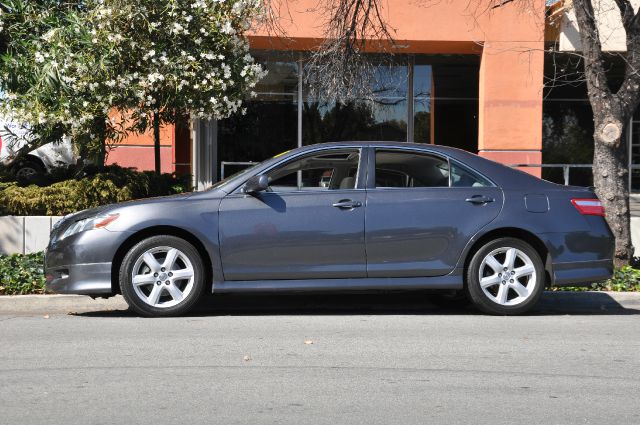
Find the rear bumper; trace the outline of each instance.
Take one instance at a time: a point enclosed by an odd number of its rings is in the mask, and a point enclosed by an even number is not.
[[[593,283],[607,280],[613,276],[613,261],[609,259],[607,260],[583,261],[567,263],[559,263],[553,264],[553,286],[559,287],[566,286],[588,286]]]
[[[45,272],[46,276],[46,291],[63,294],[102,295],[108,295],[112,293],[111,282],[111,262],[102,263],[77,264],[66,266],[60,266],[47,268]]]

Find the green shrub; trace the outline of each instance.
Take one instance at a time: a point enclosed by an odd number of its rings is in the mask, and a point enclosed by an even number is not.
[[[177,178],[169,174],[156,175],[152,172],[137,172],[132,169],[115,166],[108,166],[96,173],[72,178],[66,173],[67,179],[55,182],[43,181],[24,186],[17,182],[8,182],[0,183],[0,214],[9,215],[63,215],[85,209],[107,204],[142,198],[175,194],[185,192],[190,190],[188,177]],[[46,177],[56,180],[61,174]]]
[[[43,270],[44,256],[42,252],[24,255],[20,254],[6,255],[0,255],[0,295],[40,294],[44,292],[45,279]]]
[[[554,290],[571,291],[589,291],[593,290],[622,292],[629,291],[640,291],[640,269],[634,268],[631,266],[623,266],[623,267],[615,270],[612,278],[604,282],[595,283],[590,286],[584,287],[562,287],[554,288]]]

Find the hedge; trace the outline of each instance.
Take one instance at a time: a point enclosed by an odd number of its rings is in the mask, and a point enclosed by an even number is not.
[[[0,215],[63,215],[85,209],[107,204],[142,198],[175,194],[190,191],[190,180],[188,176],[179,178],[169,174],[156,175],[152,172],[137,172],[132,169],[115,166],[108,166],[93,174],[70,178],[60,181],[55,181],[58,176],[49,176],[47,181],[26,185],[16,181],[0,182]]]

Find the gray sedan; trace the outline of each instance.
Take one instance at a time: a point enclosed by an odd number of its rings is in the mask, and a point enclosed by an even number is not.
[[[588,188],[559,186],[461,150],[439,146],[389,142],[345,142],[308,146],[281,154],[229,178],[203,192],[110,205],[71,214],[56,224],[45,256],[48,291],[103,297],[121,293],[134,311],[147,317],[185,314],[204,293],[279,291],[348,291],[433,289],[464,294],[482,311],[493,314],[521,314],[533,308],[546,286],[581,285],[610,278],[612,271],[613,239],[600,202]]]

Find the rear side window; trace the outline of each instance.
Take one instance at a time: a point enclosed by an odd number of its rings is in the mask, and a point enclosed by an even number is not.
[[[407,152],[388,150],[376,150],[375,183],[377,188],[383,188],[438,187],[449,187],[449,165],[446,159],[431,155],[417,152]]]
[[[463,165],[453,160],[450,161],[451,169],[451,187],[489,187],[494,185],[485,178]]]

